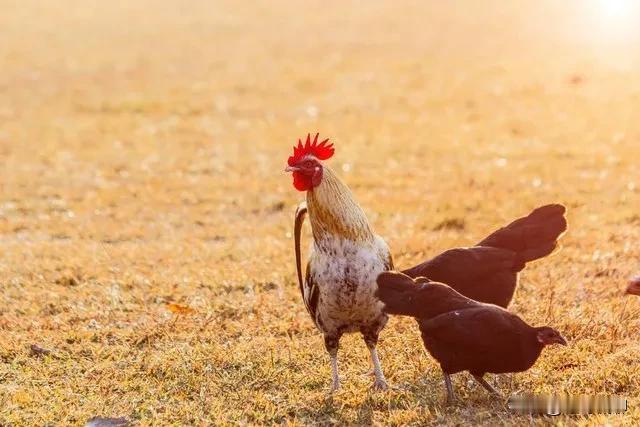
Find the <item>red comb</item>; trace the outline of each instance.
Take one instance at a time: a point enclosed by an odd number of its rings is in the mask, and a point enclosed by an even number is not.
[[[334,152],[333,144],[326,144],[329,140],[328,138],[318,143],[319,132],[317,133],[312,143],[310,135],[309,133],[304,146],[299,138],[298,145],[294,147],[294,152],[293,156],[290,156],[288,160],[288,165],[293,166],[301,159],[305,156],[310,154],[321,160],[326,160],[333,156]]]

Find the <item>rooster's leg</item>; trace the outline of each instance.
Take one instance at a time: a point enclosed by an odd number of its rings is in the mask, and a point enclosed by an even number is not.
[[[373,388],[381,390],[386,390],[389,388],[382,370],[378,356],[376,347],[374,345],[370,350],[372,361],[374,366],[374,370],[375,380],[373,386]]]
[[[332,392],[337,391],[340,387],[340,380],[338,372],[338,371],[337,351],[336,353],[330,355],[331,359],[332,377],[332,383],[331,390]]]
[[[495,396],[500,396],[500,393],[491,385],[480,375],[473,375],[473,378],[488,391],[492,394],[497,395]]]
[[[444,380],[447,392],[447,398],[446,403],[449,404],[453,403],[455,399],[453,388],[451,380],[450,375],[443,371]]]
[[[374,383],[372,387],[378,390],[388,390],[388,385],[381,367],[380,361],[377,352],[378,331],[376,330],[375,332],[369,331],[362,331],[363,337],[368,348],[370,352],[373,365],[373,369],[375,377]]]
[[[331,360],[332,377],[332,381],[331,392],[337,391],[340,387],[340,380],[338,372],[338,365],[337,356],[340,336],[326,335],[324,337],[325,345],[326,349],[330,356]]]

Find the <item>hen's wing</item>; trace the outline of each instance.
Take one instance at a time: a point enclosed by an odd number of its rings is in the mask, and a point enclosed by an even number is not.
[[[428,320],[423,320],[419,322],[425,345],[429,351],[441,364],[446,371],[455,372],[466,370],[477,373],[508,371],[517,367],[521,354],[520,349],[523,336],[529,327],[517,317],[495,306],[485,306],[481,307],[452,311]]]
[[[517,274],[514,270],[514,263],[517,263],[517,254],[509,250],[498,248],[476,246],[478,247],[451,249],[434,258],[403,272],[411,277],[427,277],[432,280],[447,284],[460,293],[475,300],[507,307],[514,293],[517,280]]]
[[[516,260],[516,255],[513,251],[491,247],[478,246],[474,247],[450,249],[437,256],[414,267],[402,272],[413,278],[423,276],[432,280],[448,284],[457,283],[471,279],[487,276],[503,270],[510,270]]]

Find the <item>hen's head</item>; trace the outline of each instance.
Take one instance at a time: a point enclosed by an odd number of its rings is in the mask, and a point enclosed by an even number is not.
[[[307,191],[312,189],[321,183],[323,174],[323,165],[321,161],[328,159],[334,154],[334,149],[332,144],[327,144],[329,140],[326,139],[318,143],[318,133],[312,141],[309,133],[304,145],[299,138],[298,145],[294,147],[294,154],[288,158],[288,165],[284,171],[293,173],[293,183],[295,188],[300,191]]]
[[[542,344],[546,346],[547,345],[558,344],[567,346],[567,342],[563,336],[556,330],[550,327],[543,327],[537,328],[536,333],[537,340]]]
[[[635,277],[630,280],[625,292],[626,294],[639,295],[640,295],[640,276],[636,276],[638,277]]]

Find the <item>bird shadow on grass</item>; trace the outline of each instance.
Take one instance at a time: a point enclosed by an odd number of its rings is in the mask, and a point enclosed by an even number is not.
[[[451,402],[446,402],[446,393],[442,381],[433,381],[429,380],[418,383],[410,383],[399,385],[398,389],[402,390],[406,396],[423,407],[427,407],[438,412],[445,414],[474,411],[475,410],[489,412],[498,416],[508,416],[510,413],[507,405],[507,401],[506,397],[496,397],[488,394],[478,386],[466,384],[466,386],[462,384],[463,379],[454,377],[454,383],[457,384],[455,401]]]
[[[319,405],[313,408],[307,408],[297,414],[304,424],[327,425],[372,425],[374,421],[374,412],[376,405],[370,397],[360,404],[350,405],[351,409],[355,409],[355,420],[352,411],[350,416],[346,415],[351,411],[345,411],[345,406],[332,396],[326,396]]]
[[[328,395],[323,398],[319,405],[311,408],[305,408],[296,415],[302,420],[305,425],[313,424],[328,425],[343,425],[350,424],[349,420],[345,418],[339,406],[335,404],[333,395]]]
[[[298,412],[297,415],[304,424],[335,425],[371,425],[375,423],[375,412],[384,412],[398,408],[403,408],[403,393],[395,394],[391,400],[386,393],[396,393],[392,391],[388,392],[382,392],[370,390],[362,393],[367,393],[363,400],[356,398],[353,401],[349,395],[327,395],[321,400],[317,400],[317,405],[310,407]]]
[[[317,405],[308,407],[296,414],[304,424],[325,425],[371,425],[375,423],[375,413],[385,412],[396,409],[405,409],[408,401],[413,399],[422,400],[421,398],[411,396],[411,392],[404,388],[393,388],[391,391],[383,392],[370,390],[362,393],[367,393],[363,400],[359,399],[352,400],[348,395],[327,395],[317,401]],[[425,404],[431,407],[437,406],[443,402],[432,396]],[[416,394],[424,395],[424,389],[416,388]]]
[[[508,402],[509,398],[513,393],[513,387],[508,387],[512,379],[507,377],[490,379],[500,390],[502,396],[494,396],[487,393],[481,387],[461,375],[453,379],[457,385],[455,402],[450,403],[446,402],[445,392],[440,382],[428,381],[418,384],[406,384],[401,386],[405,392],[411,396],[413,400],[422,406],[435,410],[446,417],[455,415],[457,419],[461,417],[471,423],[475,423],[479,425],[495,425],[543,423],[557,423],[561,424],[576,421],[576,415],[564,415],[557,417],[542,413],[519,413],[509,409]]]
[[[461,417],[470,423],[485,425],[495,422],[502,424],[516,421],[526,423],[534,419],[545,421],[551,419],[543,415],[533,416],[514,413],[507,407],[507,397],[510,388],[503,384],[502,397],[497,398],[489,394],[483,389],[462,376],[453,380],[456,385],[456,401],[447,404],[444,387],[441,381],[428,380],[411,383],[394,384],[389,392],[376,392],[370,391],[362,398],[352,397],[351,393],[331,395],[327,394],[295,414],[303,424],[324,425],[373,425],[376,421],[376,413],[407,409],[417,405],[428,410],[430,421],[437,424],[445,423],[450,416]]]

